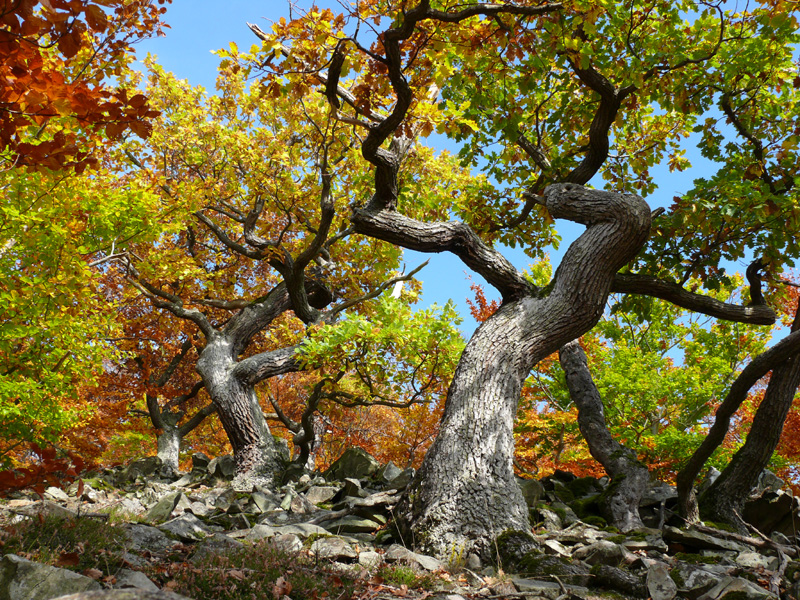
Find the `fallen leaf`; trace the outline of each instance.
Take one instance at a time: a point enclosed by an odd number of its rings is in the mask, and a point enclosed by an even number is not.
[[[94,568],[90,568],[83,571],[84,575],[93,579],[98,580],[103,577],[103,572]]]

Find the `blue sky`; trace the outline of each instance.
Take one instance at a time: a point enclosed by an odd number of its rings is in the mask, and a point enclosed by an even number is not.
[[[166,32],[166,36],[145,41],[136,46],[137,56],[143,57],[148,53],[157,55],[159,63],[178,77],[187,80],[193,85],[202,85],[209,91],[213,90],[218,59],[212,52],[227,47],[232,40],[243,50],[258,41],[248,28],[247,21],[258,25],[267,31],[272,22],[289,15],[289,3],[280,1],[229,0],[222,6],[218,1],[204,0],[173,0],[167,11],[166,20],[170,27]],[[459,260],[448,254],[430,255],[406,252],[408,271],[429,257],[431,263],[417,276],[423,283],[423,306],[435,303],[442,304],[449,299],[455,301],[464,319],[462,330],[469,335],[476,325],[469,314],[465,299],[473,295],[469,288],[468,270]],[[687,155],[695,167],[683,173],[669,173],[666,168],[655,168],[654,173],[661,188],[648,200],[653,208],[668,204],[675,195],[680,195],[691,187],[693,177],[702,172],[706,162],[693,147],[689,139],[690,148]],[[570,241],[580,234],[582,228],[567,222],[557,222],[563,240],[559,250],[550,252],[554,268]],[[517,268],[524,269],[529,261],[522,251],[507,249],[506,256]],[[332,0],[318,0],[317,6],[335,9],[340,5]],[[311,6],[311,0],[295,0],[294,5],[302,10]],[[493,289],[484,286],[488,298],[496,297]],[[743,271],[746,265],[729,265],[734,270]],[[481,276],[472,273],[473,281],[483,283]]]

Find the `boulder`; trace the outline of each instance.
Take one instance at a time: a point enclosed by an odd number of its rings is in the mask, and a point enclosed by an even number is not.
[[[618,566],[622,563],[625,556],[625,551],[620,545],[606,540],[601,540],[586,546],[579,548],[572,553],[572,557],[583,561],[591,565],[600,564],[612,566]]]
[[[128,465],[120,474],[120,482],[125,483],[134,481],[139,477],[150,477],[160,470],[164,462],[158,456],[150,456],[141,459],[135,460]]]
[[[338,491],[338,488],[330,486],[321,486],[312,485],[306,492],[306,499],[313,504],[316,505],[330,501],[335,496]]]
[[[201,452],[198,452],[193,454],[191,458],[192,462],[192,471],[204,474],[208,472],[208,467],[211,461],[211,459],[205,454]]]
[[[339,537],[333,536],[317,538],[312,544],[310,549],[313,555],[318,558],[342,562],[350,562],[358,558],[358,554],[346,541]]]
[[[181,491],[176,491],[163,497],[149,509],[144,518],[151,523],[161,523],[168,520],[173,515],[173,511],[177,511],[182,514],[186,510],[191,508],[191,502]]]
[[[7,554],[0,562],[0,597],[4,600],[49,600],[65,593],[82,592],[101,589],[101,585],[93,579],[72,571],[30,561],[13,554]]]
[[[346,450],[323,474],[327,480],[343,480],[347,478],[364,478],[369,477],[376,473],[380,468],[380,463],[373,457],[361,448],[354,447]]]
[[[745,579],[737,577],[724,576],[715,586],[706,593],[699,597],[698,600],[763,600],[775,598],[774,595],[753,583]]]
[[[184,542],[192,542],[202,540],[213,533],[197,517],[190,513],[186,513],[159,526],[160,530],[171,533]]]
[[[404,472],[392,462],[390,461],[376,472],[375,477],[376,480],[384,484],[389,484]]]
[[[678,588],[675,582],[670,575],[669,569],[664,563],[656,561],[648,567],[646,579],[646,583],[648,591],[652,600],[672,600],[678,595]]]
[[[742,514],[742,518],[763,533],[768,534],[775,532],[790,536],[794,535],[796,531],[796,523],[800,521],[800,503],[794,496],[781,490],[776,491],[768,490],[759,497],[746,502]]]
[[[517,479],[517,482],[521,490],[526,503],[529,508],[534,508],[540,501],[544,494],[544,486],[538,480],[530,479]]]
[[[124,526],[130,545],[131,550],[136,551],[140,551],[147,550],[151,552],[163,552],[177,546],[178,542],[169,538],[161,531],[154,527],[137,523],[131,523]]]
[[[215,458],[208,463],[207,470],[209,475],[216,478],[230,481],[233,480],[236,470],[235,459],[230,455],[225,455]]]
[[[140,571],[135,571],[128,569],[121,569],[115,574],[116,579],[115,588],[123,589],[132,588],[142,590],[155,592],[159,591],[158,586],[149,579],[145,574]]]
[[[394,543],[383,556],[386,563],[401,562],[399,563],[414,566],[429,571],[436,571],[442,569],[442,563],[435,558],[413,552],[402,546]]]

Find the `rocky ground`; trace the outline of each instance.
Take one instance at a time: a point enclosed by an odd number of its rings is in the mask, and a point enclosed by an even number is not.
[[[596,513],[596,499],[608,482],[559,472],[540,481],[520,481],[536,527],[534,548],[521,555],[515,534],[500,536],[496,563],[483,565],[477,556],[454,553],[444,561],[413,552],[387,528],[392,509],[414,472],[380,464],[360,449],[351,449],[324,474],[296,473],[276,492],[265,489],[237,492],[231,485],[233,459],[194,456],[192,472],[176,478],[159,476],[159,460],[148,458],[83,479],[66,490],[50,487],[43,500],[23,494],[0,502],[0,600],[47,600],[72,593],[71,600],[152,600],[184,597],[197,600],[434,598],[442,600],[513,598],[562,600],[604,598],[727,600],[800,597],[800,556],[794,522],[800,523],[797,500],[774,479],[766,477],[757,497],[748,504],[745,517],[766,535],[743,536],[708,525],[685,528],[671,511],[676,497],[673,487],[654,483],[639,509],[648,528],[624,535],[610,527]]]

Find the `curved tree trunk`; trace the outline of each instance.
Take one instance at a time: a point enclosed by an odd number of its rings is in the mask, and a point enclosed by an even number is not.
[[[254,385],[241,376],[236,367],[244,363],[237,363],[232,355],[232,345],[226,336],[218,335],[211,338],[202,352],[197,364],[197,370],[203,380],[231,444],[236,465],[237,475],[234,481],[234,488],[251,489],[254,484],[271,486],[276,476],[283,467],[283,459],[280,450],[270,432],[266,419],[255,392]]]
[[[534,365],[560,347],[590,329],[600,318],[616,271],[634,257],[648,236],[651,213],[641,197],[591,190],[573,184],[551,185],[545,192],[545,205],[554,218],[565,218],[588,225],[586,232],[569,247],[555,275],[552,289],[548,295],[506,299],[500,309],[479,327],[464,350],[449,390],[439,434],[398,510],[398,527],[405,541],[441,557],[456,552],[475,552],[489,558],[495,538],[506,530],[529,530],[528,512],[513,473],[513,425],[522,384]],[[364,212],[353,220],[369,218]]]
[[[800,355],[795,355],[773,369],[765,395],[755,414],[752,425],[744,445],[740,448],[720,475],[700,499],[700,514],[713,521],[720,521],[734,525],[743,533],[747,533],[747,528],[741,516],[743,506],[749,494],[756,484],[779,442],[785,420],[800,384]],[[800,326],[800,307],[791,330],[796,331]]]
[[[650,478],[648,469],[638,460],[634,451],[624,446],[612,437],[606,425],[602,400],[589,371],[586,356],[578,341],[574,340],[560,348],[560,363],[564,371],[571,398],[577,407],[579,429],[587,442],[591,454],[605,469],[611,479],[610,488],[601,501],[601,512],[608,522],[623,531],[644,527],[638,509],[641,496],[645,493]]]
[[[161,474],[165,476],[172,476],[178,471],[179,465],[179,459],[180,443],[182,438],[176,425],[171,424],[163,428],[157,438],[157,456],[162,460]]]

